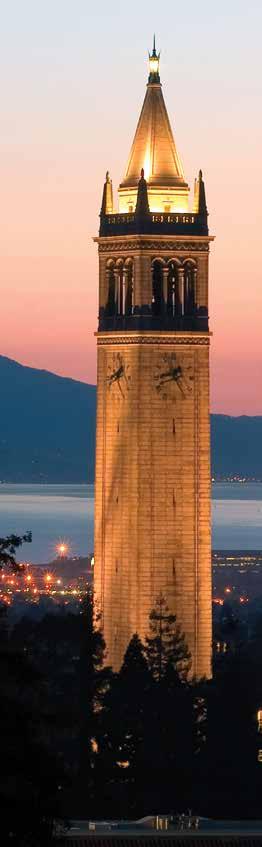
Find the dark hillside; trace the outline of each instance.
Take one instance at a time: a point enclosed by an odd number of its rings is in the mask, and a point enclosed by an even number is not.
[[[96,390],[94,386],[58,376],[48,372],[23,366],[5,357],[0,357],[0,377],[2,414],[0,420],[0,480],[8,482],[72,482],[94,481],[94,443]]]
[[[212,451],[212,467],[213,475],[228,476],[240,475],[262,479],[262,416],[249,417],[249,416],[232,417],[224,415],[211,415]]]
[[[52,483],[72,483],[93,482],[94,476],[96,387],[44,371],[23,366],[5,357],[0,357],[1,414],[0,421],[0,481],[19,483],[41,482]],[[211,415],[212,441],[212,474],[218,476],[240,475],[262,479],[262,417],[232,417],[224,415]]]

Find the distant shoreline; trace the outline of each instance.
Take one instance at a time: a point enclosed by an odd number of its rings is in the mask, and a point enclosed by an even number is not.
[[[17,480],[18,481],[4,480],[0,480],[0,490],[2,486],[17,486],[58,487],[73,487],[77,488],[81,487],[83,488],[94,487],[94,481],[89,482],[80,481],[78,482],[74,480],[73,482],[65,481],[50,482],[47,480],[43,481]],[[228,477],[218,476],[211,478],[211,484],[226,484],[235,485],[242,484],[240,485],[251,484],[262,484],[262,478],[246,477]]]

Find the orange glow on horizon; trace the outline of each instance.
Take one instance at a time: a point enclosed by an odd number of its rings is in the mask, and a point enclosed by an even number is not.
[[[118,52],[127,10],[122,5],[118,15],[111,14],[102,28],[100,15],[80,15],[77,25],[74,4],[67,4],[61,23],[58,3],[40,3],[42,20],[29,10],[38,4],[16,3],[16,14],[12,16],[12,2],[4,5],[5,17],[19,49],[2,51],[3,72],[6,83],[3,110],[1,197],[3,238],[0,245],[2,290],[1,305],[1,353],[26,365],[92,383],[96,381],[96,347],[98,270],[96,250],[91,239],[98,231],[104,172],[109,167],[115,192],[123,174],[145,92],[148,70],[146,29],[149,8],[144,3],[139,10],[140,34],[137,38],[137,14],[128,15],[129,42],[133,46],[128,58]],[[260,80],[259,69],[261,3],[253,3],[252,15],[247,15],[245,4],[238,4],[238,39],[235,38],[235,17],[230,8],[214,22],[212,14],[204,16],[207,69],[203,83],[203,63],[194,51],[195,40],[202,37],[202,18],[196,5],[187,19],[187,50],[181,37],[173,53],[173,6],[169,5],[170,26],[165,27],[162,50],[161,80],[171,127],[185,166],[185,175],[193,193],[193,184],[200,165],[203,169],[211,233],[216,235],[210,263],[210,313],[213,413],[262,415],[261,394],[257,388],[261,379],[261,318],[262,298],[260,249],[262,168],[260,164],[262,119],[258,105]],[[46,49],[46,34],[64,27],[62,72],[57,76],[57,49]],[[222,62],[217,60],[221,32],[226,20],[227,43]],[[194,92],[204,90],[207,106],[204,119],[199,120],[199,99]],[[176,7],[176,27],[182,32],[185,22],[183,6]],[[105,97],[105,72],[110,76],[110,97]],[[90,66],[95,80],[96,98],[89,83]],[[118,106],[128,100],[125,121]],[[239,177],[248,162],[248,175],[244,180]],[[178,76],[185,60],[188,72]],[[108,69],[108,43],[112,53]],[[89,50],[84,51],[88,36]]]

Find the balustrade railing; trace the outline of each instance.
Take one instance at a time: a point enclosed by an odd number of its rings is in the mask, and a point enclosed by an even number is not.
[[[168,233],[177,232],[200,235],[203,234],[208,234],[207,220],[207,216],[191,213],[161,213],[152,212],[142,217],[138,216],[134,213],[118,213],[101,216],[100,235],[111,235],[141,233],[147,234],[162,232]]]

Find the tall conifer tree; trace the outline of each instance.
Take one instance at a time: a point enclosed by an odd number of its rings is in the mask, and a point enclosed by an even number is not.
[[[167,672],[174,678],[184,682],[187,678],[190,667],[190,654],[186,644],[185,637],[176,621],[176,616],[170,612],[164,597],[161,593],[156,600],[155,606],[150,614],[149,621],[150,635],[146,637],[146,656],[149,668],[154,679],[159,682],[166,676]]]

